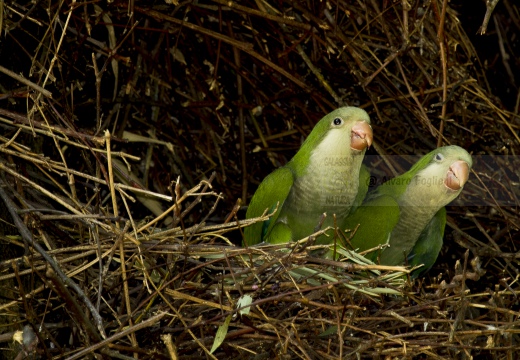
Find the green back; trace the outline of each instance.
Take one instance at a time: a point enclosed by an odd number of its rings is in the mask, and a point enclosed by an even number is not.
[[[347,233],[347,237],[354,235],[350,240],[352,247],[361,251],[365,251],[383,244],[387,243],[392,230],[399,220],[399,207],[397,203],[391,196],[385,195],[377,195],[370,198],[351,215],[346,218],[342,224],[341,229],[355,231],[355,234]],[[373,261],[377,258],[377,252],[372,253],[365,256]]]

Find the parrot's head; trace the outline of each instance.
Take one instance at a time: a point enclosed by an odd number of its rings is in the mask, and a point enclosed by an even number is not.
[[[416,170],[415,176],[411,180],[414,186],[408,186],[409,190],[412,188],[428,197],[425,201],[424,205],[433,203],[436,205],[445,206],[459,195],[468,180],[470,170],[472,166],[472,159],[469,153],[459,146],[445,146],[434,150],[423,157],[410,171]]]
[[[373,133],[370,124],[370,119],[366,111],[355,107],[343,107],[333,111],[321,119],[317,124],[305,142],[311,146],[313,152],[333,154],[359,154],[364,153],[367,148],[371,146],[373,138]]]
[[[355,107],[343,107],[333,111],[322,118],[316,125],[303,144],[300,150],[293,159],[294,166],[301,175],[312,162],[314,166],[333,165],[351,167],[358,162],[357,167],[358,169],[366,149],[371,146],[373,139],[373,133],[370,124],[370,119],[366,111]],[[353,157],[359,156],[359,161],[353,162]]]
[[[330,113],[326,116],[316,125],[315,129],[319,135],[319,147],[326,149],[338,147],[349,148],[354,154],[364,152],[367,148],[371,146],[373,139],[373,133],[370,124],[370,119],[366,111],[355,107],[342,107]]]

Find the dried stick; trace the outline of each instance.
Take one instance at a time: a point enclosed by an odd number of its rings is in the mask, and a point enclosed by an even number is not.
[[[442,136],[444,129],[446,112],[447,110],[447,91],[448,93],[447,84],[447,58],[444,39],[444,27],[446,14],[447,4],[447,0],[444,0],[437,35],[437,39],[438,39],[441,57],[443,86],[443,98],[442,103],[441,116],[439,128],[439,135],[437,139],[437,147],[442,146]]]
[[[164,14],[158,11],[136,7],[137,11],[144,13],[159,20],[167,21],[182,26],[209,36],[229,44],[247,53],[258,60],[262,62],[284,76],[306,91],[309,91],[308,87],[305,83],[294,76],[289,72],[280,66],[274,63],[252,49],[252,44],[241,42],[213,31],[207,29],[175,18]]]
[[[43,82],[42,87],[45,87],[49,78],[53,71],[52,70],[54,66],[54,65],[58,58],[58,54],[66,34],[66,31],[63,31],[61,35],[60,39],[56,47],[54,55],[49,66],[49,68],[46,72],[46,76]],[[65,23],[65,28],[67,28],[71,17],[73,12],[69,10]],[[36,99],[35,103],[39,103],[40,96],[44,93],[39,93]],[[72,3],[73,4],[77,1],[73,0]],[[32,110],[29,112],[31,113],[34,111]]]
[[[167,314],[165,313],[160,313],[136,325],[131,326],[122,331],[117,333],[111,337],[104,340],[98,343],[86,348],[70,357],[66,360],[73,360],[78,359],[82,357],[115,341],[125,336],[132,334],[135,336],[135,332],[142,329],[150,326],[155,325]]]
[[[248,181],[247,176],[247,163],[245,145],[245,130],[244,111],[243,107],[238,107],[239,129],[239,133],[240,145],[241,157],[242,179],[242,198],[246,202],[247,194]],[[240,72],[236,72],[237,90],[237,95],[239,100],[244,102],[242,79]],[[240,53],[236,47],[233,47],[233,52],[235,63],[238,69],[242,68],[241,67],[241,58]],[[228,23],[228,28],[230,33],[234,38],[233,30],[231,24],[232,23]]]
[[[121,273],[123,286],[125,305],[124,303],[126,309],[130,326],[133,326],[131,303],[130,302],[128,282],[127,276],[126,263],[124,252],[124,241],[121,241],[119,245],[120,255],[120,259]],[[114,182],[113,170],[111,152],[111,143],[110,139],[111,135],[109,131],[105,130],[106,143],[109,180],[109,185],[111,196],[114,216],[118,217],[119,215],[116,196]],[[129,335],[132,346],[137,347],[139,346],[135,337],[135,333],[130,333]],[[120,227],[119,222],[115,222],[116,228],[119,233]]]
[[[92,53],[92,62],[94,69],[95,80],[96,90],[96,117],[97,125],[96,134],[98,134],[101,128],[101,83],[102,73],[100,73],[97,65],[96,58],[94,53]]]
[[[52,285],[52,289],[56,292],[66,305],[68,310],[73,314],[75,319],[81,324],[82,324],[88,335],[91,340],[98,342],[103,338],[97,333],[95,328],[76,299],[71,293],[60,277],[51,269],[47,269],[45,276],[49,280]]]
[[[296,48],[299,54],[309,68],[318,79],[321,84],[339,105],[344,105],[344,103],[339,95],[335,92],[321,73],[319,69],[317,69],[304,51],[302,47],[298,44]]]
[[[0,72],[1,72],[28,86],[32,88],[42,94],[46,97],[48,98],[52,98],[52,93],[49,91],[38,85],[34,83],[22,76],[17,74],[6,68],[0,65]]]
[[[486,0],[486,12],[482,24],[477,32],[477,34],[483,35],[486,33],[488,24],[492,13],[497,4],[498,4],[499,0]]]
[[[230,1],[226,0],[212,0],[212,1],[221,5],[227,6],[232,9],[251,15],[260,17],[277,22],[283,24],[309,31],[311,29],[311,25],[290,19],[291,18],[274,15],[263,11],[261,11],[237,4],[237,2]]]
[[[25,243],[33,247],[49,264],[57,275],[56,279],[61,281],[64,286],[68,286],[74,290],[87,307],[91,313],[97,326],[97,328],[103,338],[107,338],[104,330],[103,321],[97,310],[78,285],[64,273],[60,267],[55,261],[33,238],[30,231],[18,215],[18,210],[16,206],[7,194],[3,188],[7,184],[4,177],[4,179],[0,180],[0,196],[4,202],[9,212]]]

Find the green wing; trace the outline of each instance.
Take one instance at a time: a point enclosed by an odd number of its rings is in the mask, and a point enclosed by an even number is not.
[[[425,228],[420,235],[416,243],[408,256],[408,261],[409,265],[414,266],[424,264],[424,266],[416,270],[411,274],[414,279],[431,268],[435,262],[441,250],[443,242],[443,238],[446,222],[446,209],[443,207],[438,211]]]
[[[356,210],[363,202],[365,199],[368,191],[370,179],[370,173],[364,164],[362,164],[359,171],[359,179],[358,192],[350,210],[350,214],[353,214]]]
[[[294,177],[292,171],[286,167],[281,167],[274,171],[263,180],[250,202],[246,215],[246,219],[257,217],[262,215],[267,208],[269,214],[275,210],[278,203],[278,211],[268,220],[264,222],[259,222],[245,228],[244,237],[244,244],[249,246],[254,245],[266,240],[266,236],[274,225],[277,219],[284,202],[290,191],[294,181]]]
[[[368,250],[388,242],[392,230],[398,222],[400,213],[398,204],[390,195],[380,195],[375,197],[370,198],[351,215],[346,218],[342,224],[341,228],[345,230],[348,229],[355,232],[350,240],[353,248],[362,251]],[[373,261],[377,258],[377,251],[366,255],[366,257]]]

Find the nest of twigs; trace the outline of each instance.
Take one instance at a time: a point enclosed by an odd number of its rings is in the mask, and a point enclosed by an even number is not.
[[[0,82],[2,94],[0,108],[0,182],[1,212],[0,310],[4,358],[120,358],[124,359],[229,358],[478,358],[513,359],[520,349],[518,334],[518,262],[520,122],[518,116],[517,78],[520,7],[509,0],[482,2],[477,5],[443,1],[240,1],[209,0],[205,3],[95,2],[1,2]],[[264,176],[290,159],[319,117],[344,104],[363,107],[371,114],[375,145],[365,156],[376,183],[407,170],[414,161],[402,156],[424,154],[439,145],[456,144],[468,149],[475,162],[470,180],[458,200],[449,207],[444,250],[434,267],[422,279],[410,280],[408,267],[379,267],[353,251],[336,262],[319,257],[325,248],[313,245],[313,236],[291,244],[241,248],[242,227],[264,218],[245,220],[242,207]]]

